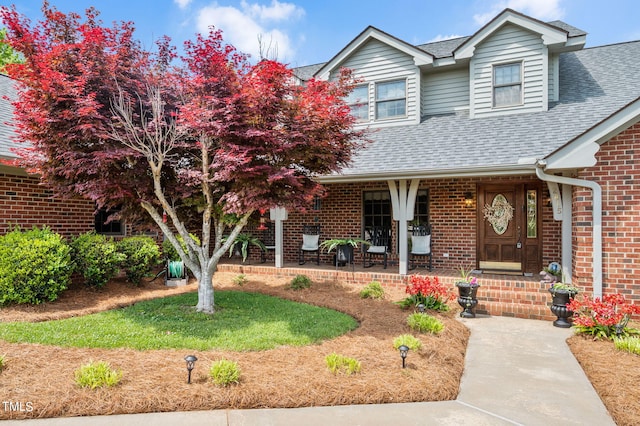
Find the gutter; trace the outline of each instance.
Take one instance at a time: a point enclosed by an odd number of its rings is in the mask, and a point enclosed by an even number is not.
[[[547,174],[543,170],[546,166],[546,161],[542,160],[538,160],[536,164],[536,174],[538,178],[544,181],[557,183],[567,185],[591,188],[593,196],[593,203],[592,248],[592,273],[593,297],[601,299],[603,291],[602,274],[602,191],[600,186],[597,182]],[[571,245],[571,240],[567,241],[563,238],[562,243],[564,252],[565,243]],[[565,226],[571,226],[571,221],[566,225],[563,217],[563,230]]]

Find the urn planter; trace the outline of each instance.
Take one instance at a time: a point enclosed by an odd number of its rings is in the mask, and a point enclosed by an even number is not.
[[[336,247],[335,266],[344,266],[348,264],[353,262],[354,251],[354,247],[350,245],[344,244],[346,245],[340,245]]]
[[[551,288],[549,291],[552,296],[552,305],[550,306],[551,312],[558,318],[553,321],[553,326],[561,328],[570,328],[572,324],[573,311],[569,310],[566,305],[574,298],[577,293],[575,291]]]
[[[477,296],[477,292],[480,285],[473,285],[468,282],[460,281],[455,283],[458,289],[459,295],[457,301],[459,305],[464,309],[460,314],[461,317],[466,318],[475,318],[476,316],[474,310],[478,303]]]

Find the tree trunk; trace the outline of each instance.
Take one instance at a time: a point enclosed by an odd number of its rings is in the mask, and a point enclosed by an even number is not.
[[[214,291],[212,279],[213,279],[213,272],[209,272],[209,268],[203,267],[201,273],[201,277],[198,284],[198,303],[195,309],[199,312],[203,312],[208,314],[212,314],[215,312],[214,297]]]

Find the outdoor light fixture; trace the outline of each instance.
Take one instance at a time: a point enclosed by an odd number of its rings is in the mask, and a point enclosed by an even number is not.
[[[194,368],[197,357],[193,355],[189,355],[184,358],[186,362],[186,366],[188,371],[188,379],[187,383],[190,384],[191,382],[191,373]]]
[[[405,368],[405,362],[409,349],[410,348],[405,345],[401,345],[398,349],[399,349],[402,360],[402,368]]]
[[[425,305],[422,303],[421,303],[417,305],[418,310],[420,313],[424,313],[425,311]]]
[[[465,206],[467,207],[471,207],[473,204],[473,194],[470,192],[465,192],[464,194],[464,198]]]

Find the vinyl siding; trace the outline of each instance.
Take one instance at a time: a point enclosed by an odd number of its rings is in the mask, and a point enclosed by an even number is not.
[[[548,68],[547,51],[539,35],[529,32],[513,25],[506,25],[477,47],[470,63],[471,116],[477,118],[487,116],[538,111],[546,110],[548,103]],[[494,108],[492,104],[492,65],[507,63],[522,62],[523,104],[514,106]]]
[[[469,108],[469,69],[466,67],[462,69],[423,74],[422,81],[421,98],[423,115],[432,115],[450,113],[460,110]]]
[[[550,54],[549,57],[548,71],[549,69],[548,78],[549,96],[548,98],[549,102],[558,101],[559,99],[559,58],[558,54]]]
[[[412,122],[418,122],[420,115],[420,105],[418,100],[420,83],[420,76],[419,69],[415,65],[412,57],[377,40],[373,39],[367,42],[344,62],[340,66],[352,69],[356,77],[363,79],[363,84],[369,83],[369,115],[370,121],[366,124],[381,125]],[[407,96],[406,117],[380,120],[375,120],[375,82],[391,81],[405,79]],[[332,79],[336,77],[338,71],[334,71],[331,76]]]

